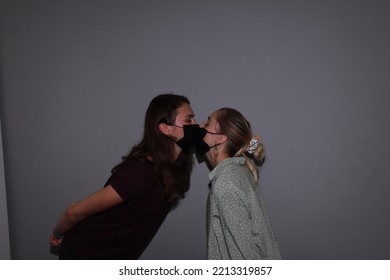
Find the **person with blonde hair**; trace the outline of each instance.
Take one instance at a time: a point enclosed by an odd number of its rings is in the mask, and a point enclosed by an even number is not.
[[[205,129],[203,140],[208,147],[204,150],[206,159],[212,171],[209,173],[210,189],[207,206],[207,259],[280,259],[281,257],[278,244],[266,211],[258,185],[259,177],[259,167],[263,164],[265,157],[264,147],[260,142],[260,137],[253,136],[250,124],[240,112],[231,108],[221,108],[210,115],[208,120],[200,126]]]

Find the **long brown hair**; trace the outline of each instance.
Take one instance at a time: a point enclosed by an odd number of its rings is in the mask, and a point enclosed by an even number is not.
[[[116,168],[128,160],[136,158],[144,159],[149,155],[153,160],[154,168],[157,180],[158,191],[162,201],[174,204],[184,197],[190,186],[190,177],[193,167],[193,154],[182,151],[177,160],[173,161],[174,146],[174,142],[160,131],[158,127],[162,121],[169,123],[175,123],[177,113],[177,109],[185,103],[190,104],[189,100],[185,96],[168,93],[156,96],[150,103],[145,116],[143,139],[136,145],[132,148],[128,155],[124,157],[122,163],[113,168],[112,172],[115,172]]]

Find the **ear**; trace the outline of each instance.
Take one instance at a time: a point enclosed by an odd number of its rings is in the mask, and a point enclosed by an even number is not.
[[[225,144],[223,143],[227,142],[227,136],[222,134],[218,135],[217,136],[216,143],[219,144]]]
[[[162,133],[165,135],[169,136],[170,129],[168,125],[165,123],[160,123],[159,125],[159,129],[161,132]]]

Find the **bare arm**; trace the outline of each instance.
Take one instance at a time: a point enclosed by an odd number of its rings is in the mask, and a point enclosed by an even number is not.
[[[92,194],[79,202],[71,203],[65,211],[61,214],[55,227],[50,237],[50,244],[53,246],[59,246],[62,240],[62,236],[68,231],[76,224],[89,216],[103,211],[113,207],[123,202],[123,200],[111,185],[110,185]]]

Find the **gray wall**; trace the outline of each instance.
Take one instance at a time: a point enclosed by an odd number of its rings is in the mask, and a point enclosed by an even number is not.
[[[0,119],[0,249],[1,247],[0,254],[0,260],[10,259],[10,254],[9,231],[8,218],[7,207],[6,190],[5,181],[4,164],[3,157],[2,140],[1,123]]]
[[[112,166],[141,138],[144,113],[149,102],[156,94],[171,91],[189,96],[199,123],[218,107],[229,106],[242,111],[252,123],[255,132],[261,134],[269,155],[261,181],[265,201],[285,259],[390,259],[390,203],[390,176],[388,170],[390,134],[389,126],[390,58],[390,5],[388,1],[225,1],[101,1],[4,0],[0,2],[1,78],[0,110],[3,127],[3,139],[12,259],[56,259],[49,251],[48,236],[60,213],[68,204],[102,187]],[[207,167],[198,164],[194,171],[191,189],[179,208],[172,212],[143,256],[144,259],[203,259],[205,255],[205,210],[207,194]]]

